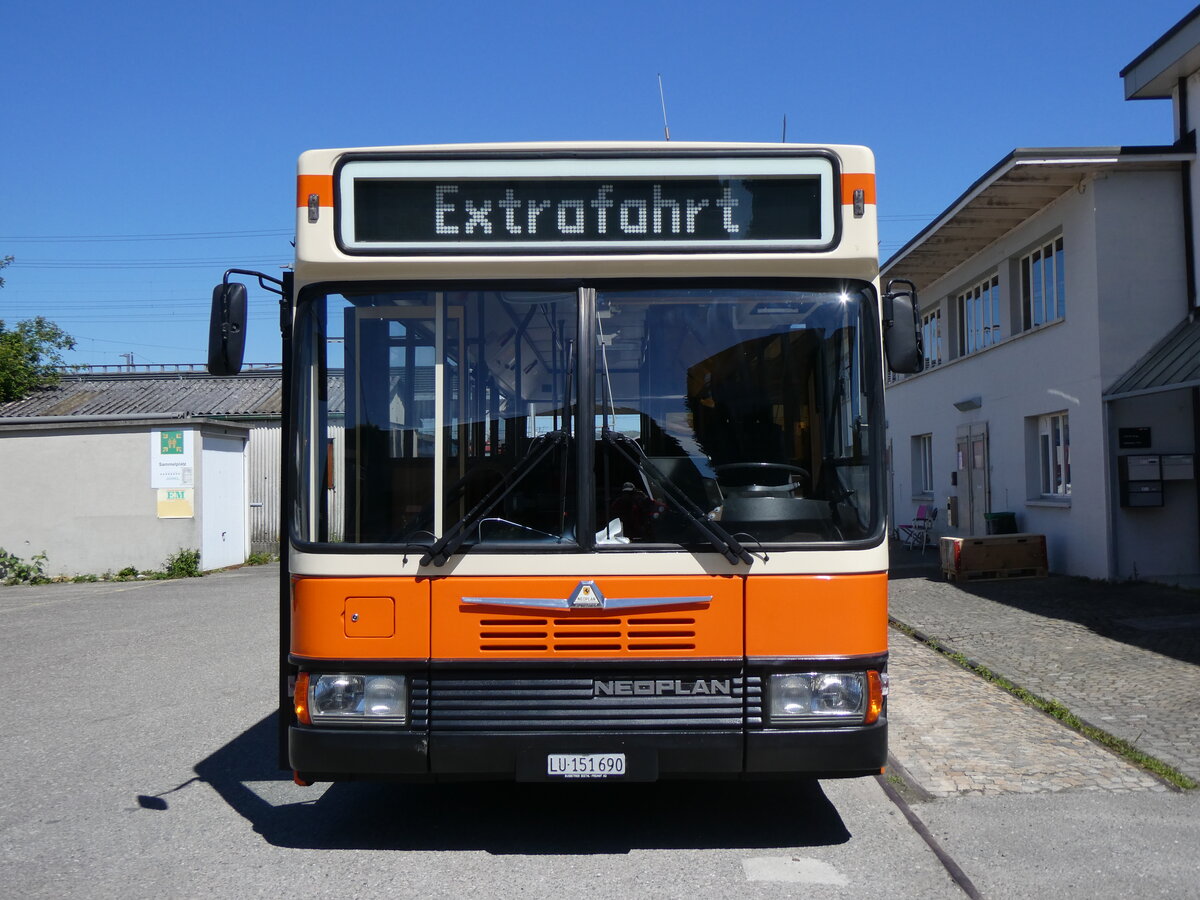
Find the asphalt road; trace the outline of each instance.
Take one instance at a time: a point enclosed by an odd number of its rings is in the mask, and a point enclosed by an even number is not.
[[[275,567],[260,567],[182,581],[0,588],[0,761],[5,781],[0,793],[0,894],[15,897],[510,897],[964,897],[921,837],[873,779],[785,784],[473,785],[427,786],[352,784],[300,788],[274,766]],[[942,799],[913,807],[986,896],[1104,897],[1133,895],[1200,896],[1193,862],[1199,810],[1193,796],[1102,794]]]

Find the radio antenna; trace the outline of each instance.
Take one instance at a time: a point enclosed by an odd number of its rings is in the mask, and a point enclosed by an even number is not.
[[[787,139],[786,137],[787,127],[787,117],[784,113],[783,118],[782,134],[781,141],[782,143],[786,143]]]
[[[665,103],[665,97],[661,73],[658,73],[658,83],[664,123],[664,132],[666,141],[670,141],[670,136]]]

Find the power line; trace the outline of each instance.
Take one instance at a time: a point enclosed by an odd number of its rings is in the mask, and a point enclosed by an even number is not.
[[[127,242],[132,241],[161,241],[207,239],[234,239],[252,237],[291,237],[294,233],[294,229],[261,229],[246,231],[224,232],[197,232],[146,234],[100,235],[0,235],[0,242],[21,243]]]
[[[147,348],[175,350],[189,352],[193,352],[197,350],[196,346],[188,347],[184,347],[150,344],[127,340],[115,340],[101,339],[77,335],[72,337],[77,341],[84,340],[101,343],[106,343],[127,346],[135,346]]]
[[[155,260],[110,260],[88,259],[77,260],[59,259],[44,259],[29,261],[17,260],[12,263],[12,270],[37,268],[72,269],[86,268],[105,269],[184,268],[222,266],[247,267],[253,265],[263,266],[262,257],[234,259],[227,257],[211,257],[209,258],[179,258]],[[270,267],[285,267],[291,264],[290,260],[264,264]]]

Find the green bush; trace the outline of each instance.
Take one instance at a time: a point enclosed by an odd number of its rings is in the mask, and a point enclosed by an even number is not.
[[[164,564],[164,573],[167,578],[201,577],[203,573],[200,569],[200,550],[186,550],[181,547],[178,552],[168,557]]]
[[[0,547],[0,581],[7,585],[26,584],[44,584],[49,583],[51,579],[45,574],[45,563],[47,559],[45,551],[34,556],[27,562]]]

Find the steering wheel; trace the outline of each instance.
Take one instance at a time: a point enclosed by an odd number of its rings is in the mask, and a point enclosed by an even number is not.
[[[811,475],[806,469],[788,464],[769,462],[750,461],[725,464],[714,467],[714,471],[719,475],[724,472],[742,469],[749,469],[771,471],[778,471],[800,476],[811,485]],[[742,490],[764,492],[778,491],[785,489],[794,490],[800,486],[795,480],[789,478],[789,483],[785,485],[753,484],[737,486]]]

